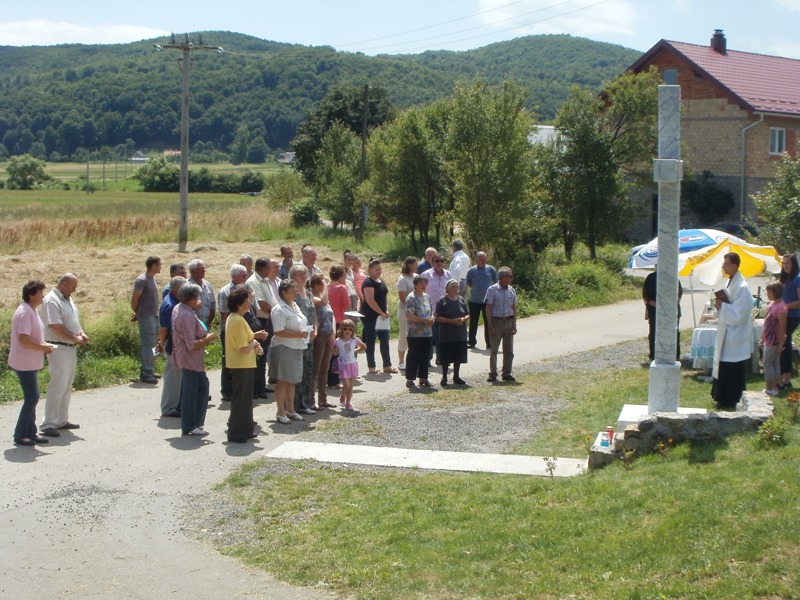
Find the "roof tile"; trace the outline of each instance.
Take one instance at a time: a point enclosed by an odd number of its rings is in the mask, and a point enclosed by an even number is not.
[[[710,47],[672,41],[664,41],[670,46],[690,60],[738,97],[755,112],[765,112],[787,114],[800,117],[800,60],[731,50],[722,55]]]

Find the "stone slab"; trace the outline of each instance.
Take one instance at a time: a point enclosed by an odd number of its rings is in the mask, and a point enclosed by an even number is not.
[[[322,462],[406,468],[544,476],[549,476],[545,457],[517,455],[469,453],[338,444],[289,441],[264,454],[270,458],[310,459]],[[555,458],[554,477],[571,477],[585,473],[587,466],[587,459]]]
[[[649,413],[647,405],[643,405],[625,404],[622,409],[618,418],[616,431],[624,431],[628,425],[637,425],[642,418],[646,417]],[[708,410],[700,408],[678,407],[677,412],[680,414],[707,414]]]

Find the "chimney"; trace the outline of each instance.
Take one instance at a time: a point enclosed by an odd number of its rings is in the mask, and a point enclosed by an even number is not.
[[[721,54],[726,55],[726,47],[727,45],[725,36],[722,29],[715,29],[712,37],[710,43],[710,47],[715,51]]]

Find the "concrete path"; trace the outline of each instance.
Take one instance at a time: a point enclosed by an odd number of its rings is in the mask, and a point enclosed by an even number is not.
[[[485,454],[461,452],[434,451],[411,449],[310,442],[287,441],[265,455],[271,458],[310,459],[322,462],[422,469],[544,476],[550,476],[548,461],[551,461],[552,477],[572,477],[586,472],[587,460],[531,456],[527,455]]]
[[[265,431],[254,444],[227,444],[224,432],[228,408],[218,401],[219,372],[209,373],[214,397],[205,425],[210,435],[201,439],[181,436],[177,419],[159,418],[160,388],[136,384],[73,394],[69,419],[82,427],[35,448],[12,446],[11,439],[20,404],[0,405],[0,432],[6,432],[0,476],[0,547],[4,548],[0,577],[0,597],[24,600],[36,598],[98,598],[118,600],[165,598],[219,599],[226,598],[311,599],[331,597],[323,591],[292,588],[223,556],[187,537],[182,530],[181,515],[192,507],[192,501],[252,457],[262,456],[296,435],[297,428],[275,424],[273,405],[256,407],[256,417]],[[515,365],[576,353],[633,339],[641,339],[645,354],[647,326],[641,301],[606,306],[521,320],[515,344]],[[365,376],[359,389],[370,393],[372,402],[388,401],[395,394],[406,393],[402,376]],[[477,383],[485,378],[489,361],[485,350],[474,352],[461,375]],[[705,292],[684,295],[684,325],[691,323],[691,299],[701,308],[709,295]],[[323,418],[341,418],[330,410]]]

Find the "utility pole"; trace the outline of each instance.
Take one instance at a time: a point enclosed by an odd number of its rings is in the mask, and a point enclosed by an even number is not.
[[[221,53],[224,49],[214,46],[208,46],[204,44],[201,35],[197,44],[190,41],[187,33],[183,43],[176,43],[175,34],[171,35],[171,43],[162,45],[154,44],[155,50],[172,49],[182,51],[181,67],[182,75],[181,127],[180,144],[180,198],[179,221],[179,252],[185,252],[188,239],[188,162],[189,140],[189,93],[192,52],[196,50],[213,50]]]
[[[368,126],[369,110],[369,85],[364,85],[362,130],[361,141],[361,151],[362,149],[360,177],[361,182],[365,181],[366,177],[366,146]],[[358,239],[363,240],[367,218],[367,208],[366,203],[362,200],[360,205],[359,224],[359,232]]]

